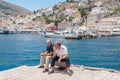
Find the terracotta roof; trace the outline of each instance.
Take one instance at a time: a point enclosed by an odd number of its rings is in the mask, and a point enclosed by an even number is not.
[[[105,18],[100,21],[101,22],[119,22],[120,21],[120,17],[112,17],[110,18]]]

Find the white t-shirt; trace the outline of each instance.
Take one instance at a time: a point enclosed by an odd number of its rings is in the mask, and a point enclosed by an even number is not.
[[[58,49],[54,51],[56,52],[58,57],[62,57],[66,54],[68,54],[68,52],[66,46],[62,45],[61,46],[60,50],[59,51]]]

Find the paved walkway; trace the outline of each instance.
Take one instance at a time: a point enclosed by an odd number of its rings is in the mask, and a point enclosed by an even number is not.
[[[118,72],[111,72],[106,70],[98,69],[92,69],[88,68],[76,67],[75,66],[71,67],[71,72],[73,73],[72,76],[68,76],[65,71],[56,70],[55,73],[52,74],[42,73],[43,69],[40,69],[35,66],[22,66],[20,67],[14,68],[9,70],[3,71],[0,72],[0,80],[120,80],[120,73]]]

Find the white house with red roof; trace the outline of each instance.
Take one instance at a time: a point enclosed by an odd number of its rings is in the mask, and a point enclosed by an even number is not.
[[[99,31],[102,32],[120,32],[120,17],[109,17],[111,18],[107,18],[101,19],[101,20],[99,24]]]

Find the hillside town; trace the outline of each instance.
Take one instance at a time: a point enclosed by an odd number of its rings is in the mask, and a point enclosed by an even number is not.
[[[49,7],[34,11],[34,13],[28,14],[23,14],[14,16],[1,14],[3,16],[1,17],[0,18],[0,33],[33,33],[50,32],[61,31],[65,31],[65,30],[73,32],[76,34],[82,35],[84,34],[88,34],[100,36],[116,35],[120,35],[120,0],[66,0],[66,2],[60,3],[52,7]]]

